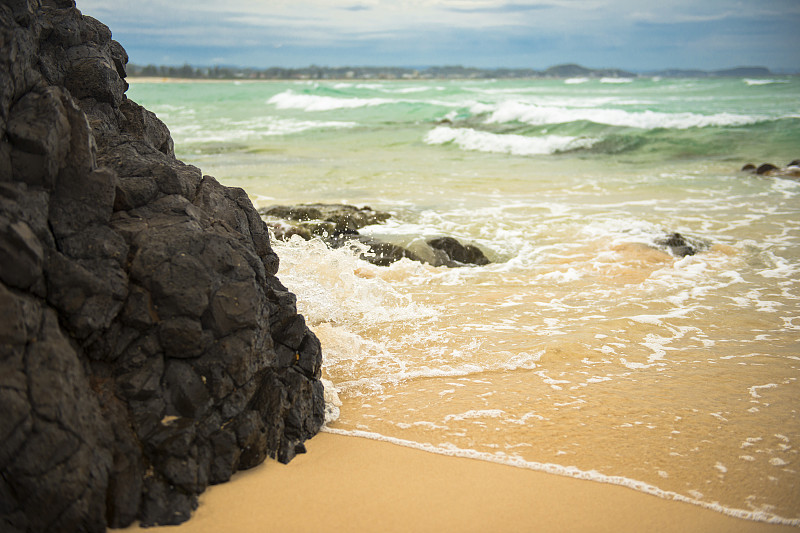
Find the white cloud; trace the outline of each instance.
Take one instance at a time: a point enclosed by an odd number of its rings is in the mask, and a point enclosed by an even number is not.
[[[341,61],[370,63],[377,50],[390,55],[379,56],[378,61],[436,62],[438,49],[448,51],[447,60],[469,64],[481,57],[484,64],[514,58],[515,64],[526,64],[536,58],[535,66],[544,67],[560,62],[581,61],[581,56],[592,66],[650,65],[661,52],[670,64],[685,51],[687,60],[698,61],[698,54],[690,49],[700,38],[695,25],[701,23],[706,37],[722,55],[733,34],[738,42],[732,62],[745,61],[741,46],[763,47],[765,58],[792,43],[800,44],[796,33],[786,29],[800,24],[800,0],[670,0],[657,3],[632,0],[236,0],[232,2],[197,0],[191,3],[169,0],[77,0],[79,9],[109,25],[117,38],[130,50],[165,50],[181,46],[187,61],[207,61],[190,56],[189,48],[205,49],[203,58],[227,57],[232,63],[268,56],[264,61],[279,61],[282,56],[300,62],[300,48],[311,63],[324,53],[333,58],[335,51],[363,49],[364,56],[349,56]],[[727,60],[702,55],[703,61],[729,64]],[[746,39],[739,31],[754,21]],[[782,64],[797,64],[797,60],[788,60],[784,51]],[[774,34],[776,25],[782,25],[784,34]],[[624,57],[632,57],[636,63],[626,63]],[[148,62],[155,59],[139,58],[134,61]]]

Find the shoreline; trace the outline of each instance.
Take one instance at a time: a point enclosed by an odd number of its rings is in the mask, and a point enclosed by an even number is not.
[[[473,459],[441,455],[382,441],[323,432],[306,442],[309,453],[297,456],[288,466],[269,459],[253,469],[236,473],[229,482],[209,487],[199,498],[199,505],[190,520],[178,526],[155,527],[149,530],[177,533],[201,533],[222,531],[253,532],[268,530],[287,532],[324,531],[460,531],[535,531],[540,533],[574,531],[636,533],[644,531],[681,532],[794,532],[795,527],[735,518],[696,505],[664,499],[621,486],[577,479]],[[125,529],[109,531],[141,531],[137,523]]]

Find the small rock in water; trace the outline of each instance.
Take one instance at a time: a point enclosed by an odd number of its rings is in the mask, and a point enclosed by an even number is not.
[[[687,256],[694,255],[699,251],[697,247],[689,243],[684,236],[677,232],[669,235],[664,239],[656,241],[659,246],[666,247],[673,256],[682,258]]]
[[[451,237],[442,237],[440,238],[428,240],[427,244],[436,251],[442,252],[446,257],[443,258],[442,264],[446,266],[481,265],[490,264],[489,260],[480,249],[473,245],[464,245],[457,240]]]
[[[761,165],[756,169],[756,174],[761,175],[766,174],[770,172],[778,169],[778,167],[770,163],[765,163]]]

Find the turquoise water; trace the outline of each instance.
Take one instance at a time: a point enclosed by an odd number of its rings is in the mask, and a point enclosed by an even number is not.
[[[304,202],[346,202],[393,212],[391,221],[362,231],[424,253],[426,238],[448,235],[479,246],[494,263],[480,267],[449,270],[404,260],[385,268],[364,263],[350,249],[329,250],[320,241],[273,242],[281,258],[280,279],[298,295],[298,305],[323,343],[329,431],[379,438],[425,449],[617,484],[746,518],[800,524],[800,416],[800,181],[738,172],[744,162],[785,164],[800,157],[800,78],[763,79],[687,79],[479,81],[132,83],[128,96],[155,112],[171,128],[178,156],[228,185],[245,187],[257,207]],[[677,231],[703,250],[692,257],[674,257],[656,242]]]

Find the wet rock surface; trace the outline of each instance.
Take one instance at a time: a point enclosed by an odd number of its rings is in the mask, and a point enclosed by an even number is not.
[[[235,471],[257,465],[268,456],[287,463],[321,427],[324,412],[320,344],[296,310],[295,297],[276,278],[279,262],[270,245],[268,230],[243,190],[221,186],[215,179],[175,158],[169,130],[150,112],[125,97],[127,55],[103,23],[81,14],[71,0],[48,1],[22,0],[0,3],[0,317],[0,531],[103,531],[139,520],[144,525],[180,523],[189,517],[201,492],[210,484],[226,481]]]
[[[456,267],[486,265],[491,262],[478,247],[470,244],[464,244],[451,237],[441,237],[425,241],[426,250],[424,256],[397,244],[381,240],[371,236],[360,234],[358,230],[370,225],[381,224],[393,217],[387,212],[376,211],[369,207],[358,207],[346,204],[303,204],[292,206],[273,206],[260,209],[259,213],[266,219],[276,239],[286,240],[296,235],[306,240],[318,237],[333,249],[352,245],[356,250],[367,248],[359,257],[378,266],[387,266],[404,258],[430,264],[434,266]]]

